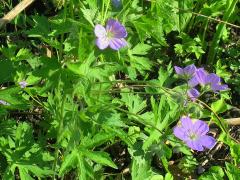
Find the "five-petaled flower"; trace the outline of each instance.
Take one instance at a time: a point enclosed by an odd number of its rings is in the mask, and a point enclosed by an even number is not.
[[[197,69],[193,78],[189,81],[189,85],[192,87],[194,87],[198,85],[199,83],[202,86],[208,86],[210,87],[212,91],[216,92],[218,91],[225,90],[229,87],[227,85],[223,85],[222,86],[220,77],[213,73],[208,73],[202,68],[198,68],[200,69]]]
[[[127,46],[127,43],[125,39],[123,39],[127,37],[127,32],[125,27],[118,21],[113,19],[109,19],[107,23],[106,28],[99,24],[96,25],[94,31],[97,38],[96,41],[96,45],[102,50],[110,46],[110,48],[115,49],[113,50],[118,50],[123,47]]]
[[[181,123],[174,128],[174,135],[178,138],[185,142],[187,146],[194,150],[201,151],[202,151],[206,148],[210,149],[213,148],[216,143],[216,141],[213,137],[206,135],[209,131],[209,127],[204,121],[198,120],[197,120],[193,122],[188,116],[185,116],[180,119],[180,121]]]

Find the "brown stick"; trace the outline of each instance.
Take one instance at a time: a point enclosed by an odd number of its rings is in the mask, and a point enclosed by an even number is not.
[[[230,119],[225,119],[227,123],[227,124],[232,125],[240,125],[240,118],[228,118]]]
[[[5,24],[9,22],[13,19],[19,14],[27,7],[33,2],[36,0],[23,0],[2,18],[0,20],[0,28],[5,25]]]

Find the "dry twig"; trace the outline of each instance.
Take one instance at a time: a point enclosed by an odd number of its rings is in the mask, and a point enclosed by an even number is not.
[[[240,125],[240,118],[228,118],[230,119],[225,119],[227,123],[227,124],[232,125]]]
[[[36,0],[23,0],[2,18],[0,20],[0,28],[4,26],[5,24],[9,22],[13,19],[19,14],[32,3]]]

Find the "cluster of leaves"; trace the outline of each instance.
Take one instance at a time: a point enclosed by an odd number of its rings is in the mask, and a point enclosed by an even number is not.
[[[222,131],[218,139],[230,148],[231,159],[223,166],[213,166],[206,172],[201,175],[200,179],[222,178],[237,179],[239,173],[240,145],[231,138],[223,118],[219,120],[216,114],[221,115],[232,107],[226,103],[231,99],[228,91],[214,96],[207,94],[203,99],[213,111],[208,110],[200,103],[194,103],[187,99],[186,85],[179,85],[174,75],[171,60],[176,64],[186,65],[194,62],[200,64],[204,62],[209,46],[209,41],[214,35],[211,31],[213,24],[206,18],[192,15],[192,10],[207,16],[216,17],[224,17],[223,10],[230,6],[233,1],[213,0],[208,2],[188,0],[183,1],[171,0],[142,1],[138,0],[122,0],[121,7],[114,7],[110,0],[85,0],[81,1],[71,0],[66,1],[54,0],[56,15],[49,17],[35,13],[31,16],[20,15],[13,23],[15,30],[9,33],[7,27],[5,32],[1,33],[0,62],[0,99],[10,105],[0,105],[0,156],[1,160],[0,169],[0,178],[5,179],[19,178],[23,179],[46,178],[101,179],[130,178],[135,180],[150,179],[172,179],[178,175],[172,170],[178,168],[182,177],[194,176],[196,170],[200,164],[195,156],[198,152],[193,152],[180,141],[173,136],[172,128],[183,114],[190,114],[196,118],[203,118],[215,122]],[[128,32],[128,47],[115,51],[109,49],[102,51],[95,46],[95,37],[93,31],[95,24],[104,24],[108,18],[115,18],[125,24]],[[230,83],[230,74],[220,59],[216,65],[216,73]],[[219,40],[227,41],[231,30],[225,27]],[[27,82],[27,87],[21,88],[18,83],[23,80]],[[237,7],[228,20],[237,21],[234,17],[237,12]],[[120,147],[119,154],[113,153],[116,145]],[[118,161],[124,154],[124,162]],[[4,9],[4,5],[0,3],[0,8]],[[216,59],[222,56],[220,51]],[[7,33],[9,37],[5,38]]]

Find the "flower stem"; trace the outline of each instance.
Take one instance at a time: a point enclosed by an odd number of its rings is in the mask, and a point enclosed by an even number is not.
[[[212,108],[202,101],[198,99],[195,100],[203,105],[212,112],[218,121],[220,125],[220,127],[226,134],[227,135],[233,140],[238,143],[240,143],[237,139],[233,138],[228,132],[225,127],[222,123],[221,119],[217,114]]]

